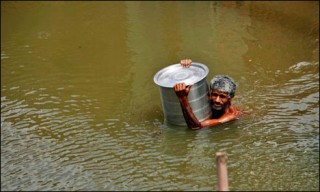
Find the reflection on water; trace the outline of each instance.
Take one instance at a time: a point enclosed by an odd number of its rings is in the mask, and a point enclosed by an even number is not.
[[[226,151],[228,155],[229,184],[231,190],[319,190],[319,7],[319,2],[163,2],[1,2],[1,189],[6,190],[217,190],[215,155],[216,151]],[[184,127],[169,126],[164,124],[160,100],[159,89],[152,80],[157,71],[186,57],[207,65],[210,70],[208,79],[217,74],[227,74],[237,80],[239,87],[234,103],[249,113],[236,122],[198,131],[191,131]]]

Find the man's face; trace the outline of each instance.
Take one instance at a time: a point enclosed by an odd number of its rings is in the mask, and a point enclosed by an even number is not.
[[[224,110],[225,108],[230,106],[232,98],[228,98],[228,94],[226,92],[222,92],[214,89],[210,91],[210,97],[211,107],[215,110]]]

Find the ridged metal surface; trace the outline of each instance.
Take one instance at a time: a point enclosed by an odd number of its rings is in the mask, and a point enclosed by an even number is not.
[[[190,105],[196,117],[201,121],[208,119],[211,115],[211,110],[209,101],[208,96],[208,86],[205,78],[191,87],[188,97]],[[160,91],[162,107],[163,108],[164,118],[167,123],[177,125],[182,125],[180,126],[186,125],[181,108],[179,101],[173,89],[174,88],[170,88],[160,87]]]

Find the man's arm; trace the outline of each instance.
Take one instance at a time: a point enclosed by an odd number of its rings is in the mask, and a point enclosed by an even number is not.
[[[200,122],[199,121],[194,114],[188,100],[188,95],[192,85],[188,86],[187,86],[183,83],[179,83],[174,86],[174,90],[176,94],[177,95],[182,109],[183,115],[187,124],[189,128],[196,129],[200,129],[200,128],[213,126],[231,121],[237,119],[240,114],[238,110],[234,110],[232,107],[232,110],[228,112],[221,117],[217,119],[211,119]],[[180,61],[180,63],[183,67],[187,68],[191,66],[192,60],[190,59],[184,59]]]
[[[219,118],[215,119],[209,119],[202,122],[201,123],[201,127],[209,127],[214,126],[220,124],[226,123],[237,119],[241,114],[241,112],[239,110],[235,109],[232,107],[229,112],[227,112]]]
[[[183,114],[184,117],[188,127],[194,129],[199,129],[205,127],[209,127],[228,122],[237,119],[240,114],[240,112],[232,107],[229,111],[224,114],[224,115],[217,119],[211,119],[200,122],[199,121],[194,114],[188,100],[188,95],[190,91],[191,87],[192,86],[186,86],[185,83],[179,83],[174,86],[174,90],[179,100]]]
[[[188,127],[193,129],[197,129],[201,128],[201,124],[200,123],[194,114],[188,100],[188,94],[190,90],[191,86],[187,86],[183,83],[179,83],[174,86],[174,90],[176,94],[178,97],[180,103],[184,118],[186,122]],[[189,68],[192,62],[192,60],[190,59],[184,59],[180,61],[181,66],[185,68]]]
[[[188,91],[186,91],[185,86],[185,84],[176,84],[174,88],[179,100],[183,114],[183,115],[188,127],[194,129],[199,129],[201,128],[201,124],[196,117],[193,112],[188,100],[187,93],[185,92],[189,92],[190,86],[186,89],[188,89]],[[181,90],[179,87],[183,87],[185,88]]]

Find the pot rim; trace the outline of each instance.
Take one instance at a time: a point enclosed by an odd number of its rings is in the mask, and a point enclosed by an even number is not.
[[[206,78],[209,72],[209,70],[207,66],[201,63],[196,62],[192,62],[190,67],[189,68],[185,68],[180,64],[173,64],[162,69],[155,74],[153,79],[156,84],[161,87],[172,88],[173,88],[174,84],[181,82],[185,82],[187,84],[185,85],[190,85],[195,84]],[[172,75],[175,74],[175,76],[180,75],[181,79],[174,79],[174,81],[166,82],[160,82],[159,79],[163,75]],[[200,76],[199,76],[193,77],[195,76],[193,75],[198,73],[196,72],[200,70],[202,70]],[[183,70],[188,70],[183,73],[177,74],[177,72]],[[182,79],[186,77],[192,77],[188,79]]]

